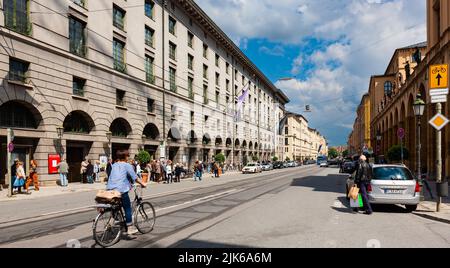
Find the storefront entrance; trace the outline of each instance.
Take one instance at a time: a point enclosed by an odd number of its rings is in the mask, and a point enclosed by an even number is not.
[[[37,144],[38,140],[29,139],[25,138],[15,138],[15,144],[13,152],[11,154],[11,162],[7,164],[7,152],[6,137],[2,137],[0,140],[1,147],[0,156],[0,184],[4,185],[9,183],[9,178],[5,178],[8,170],[8,166],[12,166],[15,158],[24,163],[25,174],[28,174],[29,167],[29,163],[32,158],[32,155],[34,151],[35,144]],[[38,165],[44,165],[44,163],[38,163]]]
[[[67,141],[66,157],[66,161],[69,167],[68,180],[69,183],[76,182],[82,182],[82,177],[80,172],[81,168],[81,163],[89,153],[92,143],[90,143],[79,141],[71,141]]]
[[[179,147],[170,147],[169,150],[169,160],[173,161],[171,162],[176,162],[176,158],[179,150]]]

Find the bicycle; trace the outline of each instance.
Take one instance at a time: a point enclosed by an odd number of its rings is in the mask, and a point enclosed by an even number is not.
[[[113,246],[121,240],[122,233],[128,233],[128,227],[126,223],[125,215],[121,199],[117,199],[109,204],[98,204],[95,206],[99,212],[93,223],[93,237],[96,243],[104,248]],[[136,185],[133,186],[135,198],[132,204],[134,225],[140,233],[147,234],[153,231],[156,220],[156,213],[153,205],[149,202],[143,202],[142,196],[142,187],[141,190],[141,194],[138,194]]]

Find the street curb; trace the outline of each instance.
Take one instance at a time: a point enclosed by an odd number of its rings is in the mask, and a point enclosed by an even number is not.
[[[414,215],[431,220],[447,224],[450,224],[450,220],[434,216],[427,214],[422,213],[418,213],[414,212],[413,215]]]

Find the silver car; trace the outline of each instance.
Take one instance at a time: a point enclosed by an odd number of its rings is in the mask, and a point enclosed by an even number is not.
[[[393,204],[404,205],[409,212],[415,211],[420,201],[420,187],[417,181],[407,167],[403,165],[372,165],[373,173],[373,178],[367,190],[370,204]],[[356,172],[347,179],[347,196],[349,189],[354,185],[354,178]]]

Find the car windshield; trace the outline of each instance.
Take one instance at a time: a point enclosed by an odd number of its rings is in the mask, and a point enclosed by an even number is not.
[[[374,168],[374,173],[373,171],[374,179],[377,180],[413,180],[413,177],[411,173],[408,169],[401,167],[376,167],[378,168]]]
[[[255,164],[249,164],[247,166],[249,167],[253,167],[257,165]]]
[[[353,166],[353,163],[351,162],[346,162],[345,161],[344,166]]]

